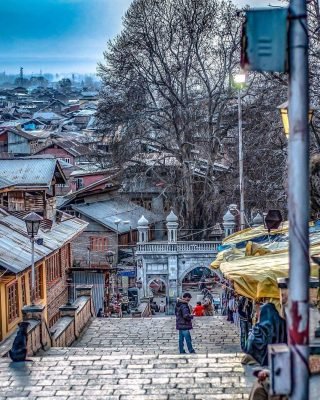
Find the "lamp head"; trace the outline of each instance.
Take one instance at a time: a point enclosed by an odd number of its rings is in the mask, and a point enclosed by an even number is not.
[[[265,226],[268,229],[269,233],[271,229],[278,229],[280,225],[283,220],[281,213],[279,210],[269,210],[264,220]]]
[[[287,101],[276,107],[279,109],[285,134],[288,139],[289,135],[289,131],[290,133],[289,124],[289,110],[288,105],[289,107],[289,102]],[[311,123],[313,117],[314,111],[314,107],[310,107],[308,113],[308,122]]]
[[[232,86],[237,89],[241,89],[245,87],[246,85],[246,74],[244,73],[240,73],[233,75],[232,80]]]
[[[32,212],[23,218],[26,224],[27,231],[28,235],[30,238],[34,238],[38,233],[39,227],[40,227],[40,223],[43,219],[42,217],[37,214],[33,212]]]

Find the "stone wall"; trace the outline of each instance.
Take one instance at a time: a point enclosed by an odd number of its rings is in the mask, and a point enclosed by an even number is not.
[[[50,330],[44,317],[45,310],[45,306],[27,306],[23,308],[23,317],[24,321],[28,321],[30,325],[28,329],[28,356],[34,355],[40,350],[46,350],[52,347],[68,347],[76,340],[89,321],[94,315],[91,293],[92,287],[89,285],[76,288],[77,297],[73,304],[60,307],[60,312],[61,316]],[[0,345],[0,357],[8,356],[8,353],[12,346],[16,333]]]

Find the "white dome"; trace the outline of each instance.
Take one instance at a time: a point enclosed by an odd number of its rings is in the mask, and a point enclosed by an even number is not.
[[[254,218],[252,222],[254,226],[262,225],[264,223],[263,216],[259,213],[257,213],[257,214]]]
[[[228,210],[226,213],[223,217],[223,221],[226,222],[234,222],[235,220],[235,216],[231,213],[229,209]]]
[[[177,222],[178,220],[178,218],[174,213],[172,209],[170,213],[166,218],[166,221],[169,222]]]
[[[143,214],[140,219],[138,221],[138,226],[148,226],[149,224],[149,222],[144,216]]]

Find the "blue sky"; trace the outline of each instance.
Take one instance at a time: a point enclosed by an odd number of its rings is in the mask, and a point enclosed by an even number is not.
[[[95,72],[97,62],[103,58],[102,54],[105,49],[108,39],[113,38],[121,29],[121,21],[123,15],[130,4],[132,0],[0,0],[0,72],[5,70],[9,73],[18,72],[20,66],[23,66],[26,73],[37,73],[41,70],[45,72],[80,72]],[[254,5],[263,5],[271,2],[266,0],[233,0],[239,3],[248,3]]]

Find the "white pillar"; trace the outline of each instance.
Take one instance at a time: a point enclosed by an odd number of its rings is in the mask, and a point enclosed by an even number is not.
[[[141,243],[148,242],[148,235],[149,223],[147,219],[142,215],[138,222],[139,241]]]
[[[230,206],[227,211],[223,218],[223,224],[225,236],[226,237],[234,233],[236,224],[235,221],[235,217],[230,211]]]
[[[168,241],[170,243],[176,243],[177,241],[178,222],[178,218],[173,212],[173,210],[172,209],[169,215],[168,215],[166,219],[167,223]]]

